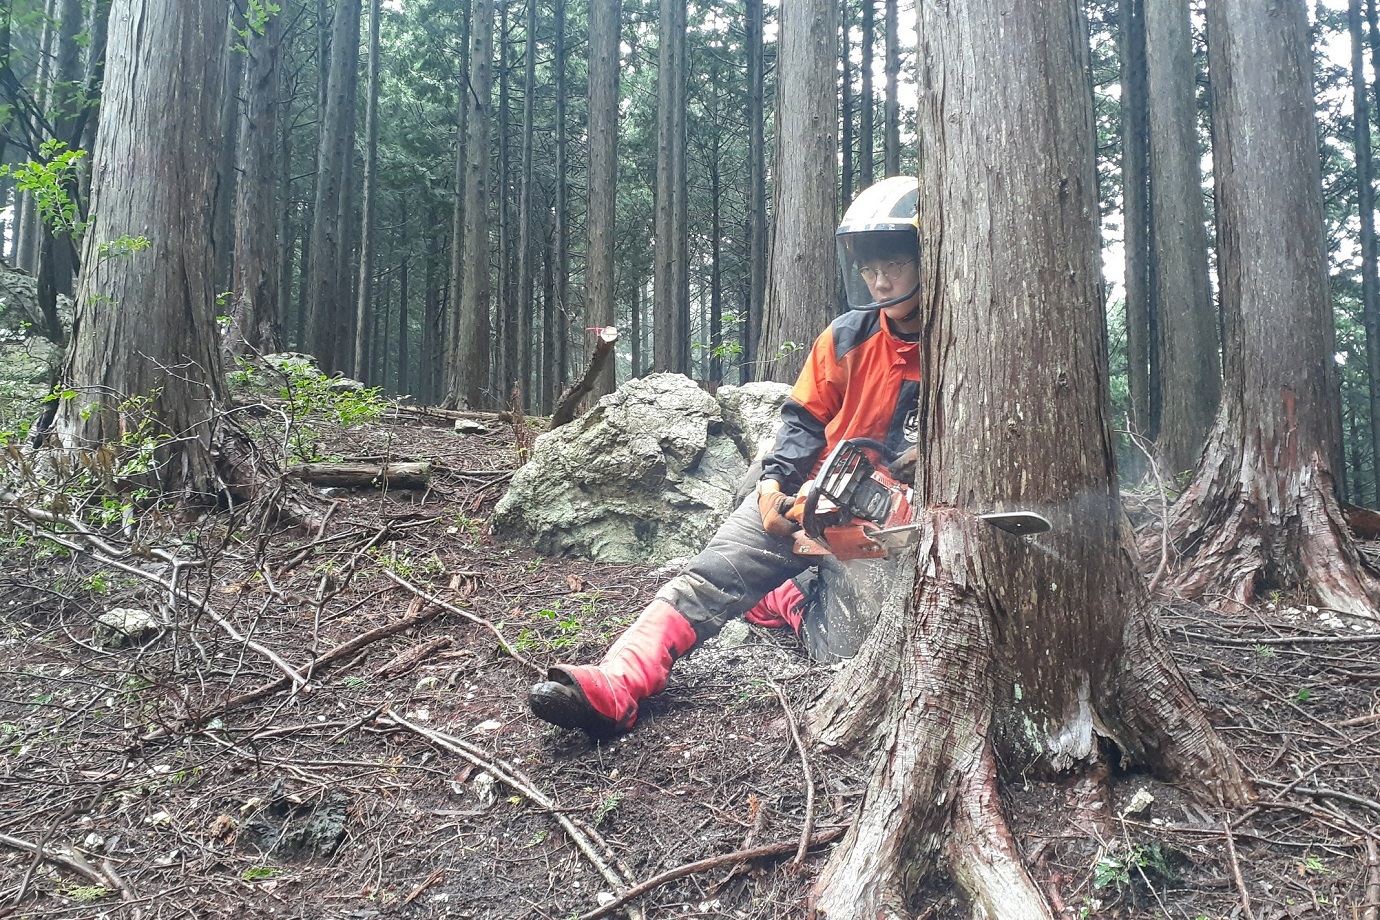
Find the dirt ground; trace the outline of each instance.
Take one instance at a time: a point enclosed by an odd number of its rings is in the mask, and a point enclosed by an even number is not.
[[[595,918],[615,889],[662,878],[636,903],[646,917],[804,918],[809,885],[850,816],[871,765],[807,754],[813,797],[795,734],[806,704],[831,675],[809,664],[789,634],[739,627],[684,660],[631,734],[604,745],[538,723],[525,708],[525,691],[550,661],[591,661],[653,594],[666,572],[545,558],[487,536],[487,520],[516,462],[512,428],[459,436],[448,425],[397,419],[340,434],[331,450],[350,457],[429,458],[435,469],[425,492],[334,491],[320,498],[332,510],[321,532],[268,527],[233,511],[164,525],[182,560],[173,589],[7,526],[0,529],[0,917]],[[1104,788],[1082,776],[1057,782],[1006,769],[1006,802],[1024,854],[1065,918],[1375,918],[1380,898],[1380,701],[1379,624],[1341,620],[1280,598],[1240,614],[1176,604],[1162,618],[1183,671],[1260,786],[1260,804],[1242,813],[1202,807],[1144,773],[1112,772]],[[156,624],[132,643],[111,649],[96,636],[95,618],[113,606],[151,611]],[[966,918],[963,902],[940,873],[913,906],[918,918]],[[296,667],[318,662],[296,688],[267,655]],[[168,578],[168,568],[136,555],[125,562]],[[796,862],[807,819],[815,846]],[[404,583],[448,605],[429,604]]]

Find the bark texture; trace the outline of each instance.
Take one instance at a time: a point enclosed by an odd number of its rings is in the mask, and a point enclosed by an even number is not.
[[[1145,0],[1120,0],[1122,102],[1121,107],[1126,327],[1130,411],[1129,426],[1133,432],[1153,437],[1154,413],[1152,409],[1150,368],[1152,363],[1151,322],[1149,156],[1148,90],[1146,69]]]
[[[1156,449],[1168,473],[1191,470],[1198,461],[1220,399],[1219,325],[1209,285],[1205,216],[1197,125],[1196,83],[1187,0],[1145,0],[1146,56],[1148,67],[1153,260],[1158,372],[1155,376],[1160,392]]]
[[[814,906],[823,918],[911,918],[910,895],[942,851],[977,917],[1025,920],[1055,916],[1021,862],[997,799],[997,763],[1028,773],[1062,774],[1098,764],[1101,739],[1213,802],[1242,803],[1252,794],[1233,755],[1219,740],[1157,639],[1119,499],[1108,408],[1091,104],[1082,18],[1076,0],[1045,0],[1012,6],[992,1],[920,7],[920,232],[924,355],[917,487],[931,527],[919,546],[913,587],[901,586],[885,606],[877,629],[812,712],[812,728],[825,746],[875,750],[879,757],[857,819],[815,885]],[[1018,509],[1038,510],[1054,524],[1053,532],[1028,542],[985,526],[974,513]]]
[[[810,343],[836,314],[838,268],[833,234],[838,216],[835,162],[837,158],[837,99],[834,50],[838,25],[838,7],[832,0],[801,0],[782,5],[778,46],[777,127],[772,216],[773,224],[769,273],[761,338],[758,348],[759,380],[793,381],[800,372]]]
[[[58,438],[68,447],[117,442],[148,420],[150,434],[171,436],[159,449],[155,477],[164,485],[208,496],[223,490],[212,452],[212,403],[223,395],[214,319],[213,237],[215,173],[219,140],[217,102],[224,44],[224,11],[209,3],[184,3],[177,0],[116,0],[110,14],[108,59],[97,146],[94,153],[93,208],[100,221],[85,237],[75,329],[65,377],[80,396],[63,402],[56,422]],[[148,248],[137,252],[117,241],[123,236],[148,238]]]
[[[683,2],[667,2],[660,5],[659,29],[658,114],[653,314],[654,318],[653,369],[692,376],[690,361],[689,289],[687,268],[688,250],[686,163],[687,158],[685,72],[686,6]]]
[[[592,0],[590,5],[588,98],[587,102],[589,146],[587,224],[587,261],[585,275],[585,325],[591,329],[615,325],[614,223],[616,214],[618,73],[621,0]],[[591,399],[597,399],[615,389],[615,366],[609,361],[592,384]]]
[[[1188,598],[1219,591],[1245,603],[1262,590],[1307,587],[1321,606],[1374,617],[1380,598],[1380,585],[1359,559],[1334,496],[1330,460],[1338,443],[1333,330],[1327,287],[1318,142],[1313,110],[1312,71],[1305,7],[1297,0],[1267,7],[1250,0],[1215,0],[1208,9],[1219,234],[1219,285],[1225,321],[1223,403],[1195,477],[1174,507],[1168,525],[1178,569],[1171,584]]]

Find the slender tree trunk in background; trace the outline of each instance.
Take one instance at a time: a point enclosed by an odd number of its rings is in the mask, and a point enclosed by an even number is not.
[[[277,234],[281,247],[281,255],[278,261],[279,275],[277,286],[278,302],[275,307],[280,338],[279,348],[286,347],[287,343],[282,340],[289,325],[289,317],[292,301],[292,282],[299,239],[293,220],[295,209],[292,185],[292,115],[290,104],[284,100],[282,110],[276,118],[279,134],[277,172],[280,181],[279,190],[280,195],[277,222]]]
[[[25,192],[20,197],[19,240],[17,244],[16,267],[35,277],[39,274],[39,258],[40,240],[43,230],[32,192]],[[53,48],[58,20],[56,0],[45,0],[42,32],[39,45],[39,55],[35,74],[36,102],[40,108],[46,111],[52,79]]]
[[[853,131],[854,105],[850,40],[851,6],[849,0],[839,0],[841,85],[840,89],[841,109],[841,200],[845,207],[854,197],[853,173],[854,169]]]
[[[231,320],[223,345],[231,354],[242,355],[251,350],[268,354],[280,350],[278,318],[281,263],[290,260],[291,245],[279,225],[283,212],[277,203],[278,181],[280,165],[278,117],[283,15],[268,16],[261,34],[251,31],[247,40],[236,163],[240,175],[235,187],[234,234]]]
[[[98,141],[93,158],[93,212],[100,214],[99,227],[86,235],[74,333],[65,375],[67,384],[82,395],[61,402],[56,422],[57,437],[69,447],[117,442],[147,418],[158,432],[173,436],[156,451],[158,484],[202,499],[220,495],[227,488],[214,453],[228,429],[212,427],[212,404],[225,394],[214,319],[216,290],[212,244],[217,215],[206,204],[214,200],[219,132],[217,105],[226,43],[224,8],[216,4],[157,0],[117,0],[111,11],[108,64]],[[108,245],[125,234],[146,236],[151,246],[137,253]],[[148,400],[142,407],[119,406],[127,396]]]
[[[393,280],[391,275],[385,279],[381,309],[374,310],[375,333],[371,338],[372,365],[373,369],[372,378],[375,386],[386,387],[388,360],[392,344],[392,308]]]
[[[1360,0],[1350,0],[1348,5],[1351,42],[1356,167],[1361,249],[1362,312],[1365,331],[1368,378],[1370,457],[1380,459],[1380,270],[1377,266],[1377,252],[1374,216],[1375,202],[1370,123],[1369,87],[1364,76],[1363,31]],[[1372,462],[1371,496],[1380,496],[1380,463]]]
[[[497,315],[498,322],[493,379],[493,388],[497,398],[504,406],[508,403],[515,380],[517,360],[517,304],[514,285],[516,256],[513,235],[512,207],[510,191],[513,187],[511,157],[511,109],[509,51],[508,0],[501,0],[498,5],[498,129],[498,186],[496,200],[498,225],[497,229],[499,277]]]
[[[424,314],[418,382],[419,397],[427,405],[439,403],[444,395],[442,389],[444,378],[442,370],[447,353],[441,292],[441,260],[443,249],[441,234],[429,232],[426,250],[425,273]],[[428,210],[427,227],[438,227],[441,215],[440,208],[433,203]]]
[[[875,0],[861,0],[861,81],[859,99],[859,190],[866,189],[875,180],[875,125],[876,103],[874,87],[874,53],[876,38]]]
[[[1118,495],[1114,445],[1107,418],[1107,356],[1103,324],[1093,118],[1080,4],[1071,0],[920,4],[920,209],[922,294],[920,461],[915,484],[930,527],[919,549],[913,587],[903,584],[884,607],[877,628],[810,712],[814,736],[827,748],[867,748],[878,757],[855,820],[816,881],[811,905],[823,919],[915,917],[914,890],[940,859],[968,897],[972,916],[1000,920],[1051,920],[1058,915],[1032,880],[1002,812],[997,763],[1018,783],[1034,775],[1106,775],[1101,745],[1115,745],[1112,763],[1139,763],[1185,786],[1205,803],[1243,804],[1253,796],[1242,770],[1198,707],[1154,625]],[[1037,507],[1053,521],[1054,531],[1028,543],[984,526],[974,512]],[[1002,322],[992,323],[987,305],[1004,304]]]
[[[555,161],[553,301],[550,305],[552,348],[546,351],[553,364],[543,396],[543,414],[550,414],[568,378],[568,366],[566,360],[569,277],[569,233],[568,222],[569,200],[568,168],[567,83],[565,32],[566,26],[566,0],[554,0],[554,40],[553,63],[555,87]]]
[[[836,313],[837,259],[833,238],[838,213],[836,177],[833,168],[821,169],[819,164],[837,162],[837,115],[834,68],[837,4],[832,0],[802,0],[782,6],[778,45],[777,124],[774,179],[772,251],[761,342],[756,357],[760,367],[760,380],[793,381],[803,366],[809,345]]]
[[[218,153],[219,159],[215,209],[219,217],[215,229],[214,246],[217,284],[223,292],[232,281],[235,228],[234,204],[237,200],[238,166],[236,159],[238,148],[238,131],[241,119],[240,94],[243,86],[246,54],[229,50],[240,43],[238,31],[242,26],[242,18],[232,5],[226,20],[223,39],[227,45],[227,53],[222,56],[225,66],[222,84],[219,91],[221,144]]]
[[[1308,588],[1318,605],[1373,619],[1380,601],[1380,585],[1362,564],[1335,500],[1330,465],[1338,447],[1333,328],[1327,288],[1320,169],[1306,13],[1302,0],[1267,7],[1254,0],[1215,0],[1207,5],[1219,248],[1219,286],[1225,318],[1225,397],[1196,475],[1171,510],[1168,537],[1179,558],[1172,586],[1190,599],[1211,591],[1248,604],[1261,590]]]
[[[897,0],[885,0],[885,72],[884,115],[884,175],[888,177],[900,175],[900,114],[899,95],[900,49]]]
[[[99,108],[106,56],[109,16],[112,0],[96,0],[88,5],[87,37],[83,79],[85,104],[77,145],[84,150],[94,150]],[[90,202],[91,171],[82,170],[79,176],[79,186],[82,201]]]
[[[518,293],[517,300],[518,322],[516,332],[518,351],[516,372],[521,389],[522,407],[529,411],[536,405],[531,379],[531,358],[533,347],[534,276],[533,217],[534,152],[534,99],[536,92],[537,0],[527,0],[520,202],[518,218]]]
[[[341,259],[337,266],[335,283],[340,299],[340,328],[334,336],[334,367],[341,369],[351,368],[353,356],[361,222],[356,202],[360,182],[358,178],[362,165],[356,163],[357,112],[360,80],[358,74],[360,18],[356,9],[352,63],[345,110],[346,117],[343,135],[345,146],[338,213]]]
[[[309,275],[311,263],[311,237],[314,224],[314,203],[315,195],[314,188],[306,200],[303,228],[301,256],[299,260],[297,286],[297,308],[295,312],[294,345],[299,351],[310,352],[310,346],[308,341],[309,321]]]
[[[330,41],[331,45],[325,104],[320,119],[315,195],[306,290],[307,318],[307,345],[324,371],[331,372],[339,369],[335,356],[340,332],[348,323],[345,291],[340,283],[341,263],[347,259],[341,214],[345,178],[348,173],[347,159],[352,159],[353,144],[351,104],[357,64],[359,37],[360,0],[337,0]]]
[[[653,369],[691,375],[688,346],[690,339],[687,268],[685,261],[687,229],[682,219],[687,138],[684,129],[685,94],[684,89],[686,11],[684,0],[669,0],[660,5],[659,37],[657,153],[653,317],[654,336]]]
[[[479,409],[485,402],[484,390],[489,380],[491,326],[490,321],[490,280],[491,252],[489,226],[489,162],[491,153],[490,132],[492,101],[492,65],[495,10],[493,0],[475,0],[471,24],[468,92],[464,93],[466,112],[463,257],[462,262],[466,268],[459,292],[458,346],[453,356],[449,390],[451,404],[472,409]]]
[[[1151,270],[1149,172],[1149,109],[1144,0],[1120,0],[1122,88],[1121,115],[1123,154],[1122,166],[1125,258],[1125,295],[1128,385],[1130,397],[1129,429],[1143,437],[1154,438],[1156,425],[1151,408],[1150,370],[1153,344],[1150,336]]]
[[[451,211],[451,242],[448,281],[449,294],[447,315],[445,320],[446,348],[440,355],[447,369],[441,380],[446,403],[452,406],[452,380],[453,366],[459,351],[461,339],[461,293],[465,276],[464,249],[466,190],[467,120],[470,103],[467,84],[462,80],[457,93],[457,125],[454,180],[453,185],[453,205]]]
[[[744,332],[741,384],[757,378],[760,373],[754,364],[760,345],[765,303],[768,230],[766,202],[765,115],[764,96],[765,88],[763,36],[763,0],[746,0],[747,106],[749,157],[747,240],[749,271],[746,317]]]
[[[1204,204],[1197,125],[1196,82],[1190,28],[1188,0],[1145,0],[1146,61],[1148,77],[1153,284],[1159,369],[1160,412],[1155,444],[1166,474],[1177,474],[1195,467],[1220,401],[1219,324],[1209,284]]]
[[[619,73],[619,55],[621,24],[621,0],[590,0],[587,120],[588,124],[587,233],[585,280],[585,327],[597,329],[615,324],[615,220],[616,216]],[[613,391],[616,385],[615,362],[610,361],[595,380],[589,397],[590,403]]]
[[[399,284],[399,307],[398,311],[396,392],[400,395],[408,395],[410,386],[409,369],[411,362],[411,349],[409,323],[409,262],[406,254],[408,240],[405,233],[403,243],[403,257],[398,266]]]
[[[352,365],[358,377],[367,366],[365,358],[368,345],[365,338],[366,320],[370,310],[372,297],[375,232],[375,203],[377,192],[379,66],[380,42],[380,0],[369,0],[368,39],[368,58],[365,121],[365,157],[363,179],[357,290],[355,307],[356,323]]]
[[[722,353],[723,340],[722,329],[723,298],[722,291],[722,181],[719,166],[722,154],[721,136],[715,132],[711,142],[711,153],[709,167],[710,189],[710,264],[707,371],[704,378],[716,387],[722,384],[724,376]]]
[[[543,260],[541,360],[537,368],[537,412],[544,416],[551,415],[554,404],[551,394],[554,380],[560,371],[557,365],[555,330],[559,307],[557,297],[557,282],[555,273],[556,251],[553,235],[548,239]]]

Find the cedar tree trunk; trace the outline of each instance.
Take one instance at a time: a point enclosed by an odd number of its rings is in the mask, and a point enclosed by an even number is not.
[[[1118,495],[1110,428],[1091,105],[1078,0],[977,1],[920,6],[920,231],[924,356],[917,489],[928,530],[919,546],[914,586],[888,599],[875,632],[810,713],[814,734],[825,746],[875,751],[876,766],[853,825],[815,884],[814,907],[826,918],[909,918],[908,898],[942,852],[977,916],[1002,920],[1051,920],[1053,912],[1022,863],[997,798],[997,762],[1052,775],[1086,770],[1098,760],[1102,740],[1212,802],[1243,803],[1252,795],[1236,760],[1208,724],[1156,633]],[[975,511],[1039,510],[1055,530],[1029,542],[977,523]]]
[[[1334,336],[1327,286],[1320,173],[1306,14],[1301,0],[1266,6],[1255,0],[1216,0],[1208,5],[1219,249],[1219,279],[1225,322],[1223,402],[1195,477],[1173,508],[1168,526],[1177,572],[1172,585],[1189,598],[1220,591],[1245,604],[1262,590],[1308,588],[1319,605],[1374,618],[1380,586],[1360,560],[1334,498],[1331,459],[1339,440],[1334,381]]]

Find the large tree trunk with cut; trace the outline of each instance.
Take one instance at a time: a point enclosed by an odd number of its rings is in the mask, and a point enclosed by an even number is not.
[[[97,146],[94,155],[93,207],[101,221],[86,237],[66,383],[80,395],[63,402],[56,421],[57,436],[69,448],[119,442],[147,420],[149,436],[171,436],[158,448],[154,474],[162,485],[206,497],[224,491],[213,452],[212,406],[224,393],[214,321],[213,208],[219,130],[217,102],[224,46],[224,10],[214,4],[161,0],[117,0],[111,11],[108,59]],[[150,244],[140,252],[120,239],[143,236]]]
[[[1159,373],[1155,376],[1160,392],[1156,449],[1166,471],[1175,474],[1195,467],[1220,401],[1219,325],[1209,284],[1201,162],[1197,128],[1196,79],[1187,0],[1145,0],[1145,22],[1149,96],[1150,181],[1155,311]]]
[[[835,73],[838,8],[834,0],[801,0],[781,6],[777,78],[777,125],[774,166],[771,253],[761,335],[757,350],[758,380],[793,381],[803,367],[810,343],[836,314],[838,272],[834,236],[838,213],[835,167],[837,156],[837,97]]]
[[[1268,8],[1252,0],[1216,0],[1208,6],[1219,249],[1219,284],[1225,319],[1224,400],[1195,477],[1173,508],[1168,526],[1177,569],[1171,584],[1188,598],[1223,592],[1245,604],[1263,589],[1307,587],[1320,605],[1373,618],[1380,600],[1380,584],[1359,558],[1334,497],[1331,460],[1339,439],[1334,387],[1334,336],[1327,289],[1320,174],[1305,7],[1299,0]]]
[[[621,31],[621,0],[591,0],[589,11],[588,64],[588,159],[584,322],[587,328],[603,328],[615,324],[615,217],[616,213],[619,74],[619,43]],[[594,382],[590,397],[594,400],[615,390],[614,362],[608,362]]]
[[[1102,740],[1211,802],[1244,803],[1252,793],[1235,758],[1212,730],[1159,639],[1135,562],[1133,542],[1119,500],[1108,409],[1092,117],[1083,26],[1077,0],[1037,0],[1015,5],[987,2],[920,6],[920,227],[924,364],[920,411],[921,443],[916,485],[928,530],[920,544],[913,588],[902,586],[884,606],[877,629],[811,712],[813,732],[826,746],[874,751],[878,760],[855,822],[815,884],[814,905],[823,918],[903,918],[916,885],[943,854],[978,917],[1014,920],[1053,918],[1053,911],[1023,865],[1001,812],[996,763],[1052,774],[1087,771],[1099,761]],[[974,513],[1024,508],[1044,513],[1055,528],[1032,543],[977,522]]]

